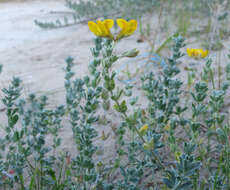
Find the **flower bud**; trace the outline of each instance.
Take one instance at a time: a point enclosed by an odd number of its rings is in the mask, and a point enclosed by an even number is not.
[[[175,158],[179,163],[180,157],[182,154],[181,152],[177,151],[173,154],[175,155]]]
[[[140,135],[143,136],[147,133],[148,127],[148,125],[146,124],[142,126],[139,130]]]
[[[138,50],[135,48],[129,51],[124,52],[121,57],[135,57],[139,54],[139,50]]]

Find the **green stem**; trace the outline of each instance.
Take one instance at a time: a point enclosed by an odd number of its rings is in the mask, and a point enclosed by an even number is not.
[[[218,62],[217,60],[218,66],[218,86],[219,90],[221,87],[221,73],[222,75],[221,71],[220,58],[221,56],[219,52],[218,55]]]
[[[163,169],[164,169],[164,165],[162,164],[160,160],[152,150],[151,153],[154,158],[161,167]],[[133,127],[135,131],[136,132],[143,143],[146,143],[145,139],[143,137],[140,133],[136,126],[134,125]],[[122,113],[126,120],[127,118],[128,120],[128,117],[126,113],[127,112],[124,112]],[[118,100],[114,100],[118,107],[120,108],[120,104],[119,104]],[[112,96],[114,95],[112,90],[109,91],[111,95]]]
[[[213,70],[210,69],[210,75],[213,88],[214,89],[215,89],[215,85],[214,78]]]
[[[62,173],[64,165],[64,161],[63,160],[60,173],[57,183],[58,187],[59,185],[62,177]]]
[[[160,160],[152,150],[151,153],[155,160],[159,164],[162,169],[165,169],[164,165],[162,164]],[[145,139],[143,137],[139,132],[136,126],[133,126],[135,131],[136,132],[143,143],[146,143]],[[103,71],[104,75],[108,76],[108,78],[110,78],[109,76],[109,72],[112,66],[112,65],[111,63],[110,67],[105,70],[105,67],[104,70],[103,68],[104,72]],[[114,96],[113,90],[109,89],[107,89],[109,92],[112,98],[113,95]],[[120,109],[120,105],[117,99],[113,99],[113,100],[117,105]],[[128,120],[128,117],[126,113],[127,112],[122,112],[122,113],[126,120],[127,118]],[[114,48],[116,44],[117,43],[113,43],[113,50]],[[105,56],[104,58],[106,58]]]

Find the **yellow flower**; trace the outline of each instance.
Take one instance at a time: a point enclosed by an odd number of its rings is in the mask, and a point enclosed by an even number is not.
[[[170,131],[171,126],[170,126],[169,122],[164,128],[166,131]]]
[[[90,21],[88,22],[88,26],[91,32],[93,32],[96,36],[100,37],[104,37],[107,38],[112,39],[114,38],[110,30],[113,26],[114,25],[114,21],[111,19],[105,19],[104,21],[98,20],[97,19],[96,23],[92,21]]]
[[[140,135],[143,136],[145,135],[148,129],[148,125],[146,124],[142,126],[139,130]]]
[[[177,150],[174,154],[176,160],[179,161],[180,159],[180,155],[181,157],[182,153],[178,151]]]
[[[122,38],[127,37],[133,34],[137,28],[137,22],[138,21],[134,20],[127,21],[123,19],[116,19],[117,23],[121,30],[117,36],[115,38],[112,34],[110,30],[113,26],[114,25],[114,21],[111,19],[105,19],[104,21],[98,20],[96,22],[90,21],[88,22],[88,26],[91,32],[93,32],[96,36],[101,37],[108,38],[114,40],[118,40]]]
[[[188,56],[192,57],[196,59],[203,58],[207,57],[208,53],[209,53],[208,50],[198,49],[193,49],[187,48],[187,52]]]
[[[119,26],[121,30],[117,37],[116,36],[116,40],[118,40],[122,38],[127,37],[133,34],[137,28],[137,21],[132,19],[133,20],[127,21],[123,19],[117,19],[116,21],[118,26]]]

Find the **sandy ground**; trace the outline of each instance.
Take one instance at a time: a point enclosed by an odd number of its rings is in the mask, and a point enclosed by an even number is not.
[[[50,11],[63,11],[68,10],[64,5],[64,1],[28,1],[26,2],[11,2],[0,3],[0,8],[1,14],[0,21],[1,25],[0,34],[0,61],[3,65],[4,71],[1,77],[3,85],[4,87],[13,76],[17,76],[22,79],[27,90],[25,91],[34,92],[43,92],[58,93],[63,90],[63,78],[64,74],[62,69],[65,65],[65,59],[69,56],[74,57],[76,66],[74,69],[80,77],[87,73],[87,65],[91,59],[90,54],[90,48],[93,45],[92,40],[94,36],[88,30],[87,24],[52,30],[45,30],[40,28],[33,23],[35,19],[43,21],[54,20],[59,16],[55,14],[50,14]],[[132,37],[122,42],[119,47],[123,49],[136,47],[140,46],[141,51],[147,44],[137,44],[135,40]]]
[[[52,15],[48,14],[52,10],[65,10],[64,2],[60,1],[32,1],[28,2],[8,3],[0,3],[1,16],[0,21],[2,24],[0,32],[0,52],[1,56],[0,61],[3,65],[4,71],[1,78],[4,79],[3,84],[7,81],[11,80],[12,76],[19,76],[23,81],[27,92],[58,92],[63,89],[63,73],[62,69],[65,63],[64,61],[66,57],[71,56],[75,57],[79,72],[80,75],[86,72],[87,69],[86,64],[81,61],[88,62],[89,60],[89,48],[92,36],[87,30],[87,26],[77,26],[55,30],[43,30],[34,24],[34,19],[45,20],[46,16],[52,19]],[[84,36],[80,34],[84,32]]]

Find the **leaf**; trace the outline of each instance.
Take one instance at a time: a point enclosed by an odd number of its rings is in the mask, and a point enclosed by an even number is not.
[[[15,130],[13,138],[15,142],[19,140],[19,133],[20,132],[16,131]]]
[[[56,177],[55,172],[51,169],[49,170],[48,171],[48,172],[52,179],[56,182]]]
[[[70,169],[66,169],[65,174],[66,172],[66,177],[67,177],[71,176],[71,172]]]
[[[174,184],[172,184],[172,183],[169,179],[165,178],[164,177],[163,181],[165,185],[169,188],[173,188]]]
[[[33,190],[35,179],[35,172],[34,172],[30,182],[29,189],[29,190]]]
[[[157,53],[155,54],[160,54],[161,50],[165,48],[168,43],[170,43],[175,35],[176,34],[173,35],[168,38],[159,46],[155,52]]]
[[[11,120],[11,127],[13,127],[17,122],[19,118],[18,115],[16,115],[12,117]]]
[[[120,106],[120,112],[125,113],[127,111],[127,107],[126,102],[127,101],[123,100]]]
[[[188,190],[186,189],[190,190],[191,188],[192,183],[191,182],[187,182],[177,187],[178,190]]]

